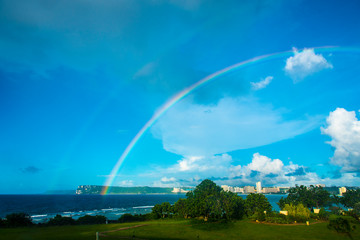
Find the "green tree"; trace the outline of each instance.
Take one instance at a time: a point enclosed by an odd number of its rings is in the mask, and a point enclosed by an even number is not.
[[[20,227],[33,225],[31,217],[30,218],[29,214],[23,213],[14,213],[6,215],[6,220],[5,222],[6,226],[13,227]]]
[[[258,194],[252,193],[248,195],[245,201],[245,206],[244,204],[246,215],[249,217],[255,214],[256,213],[263,213],[264,211],[271,212],[272,208],[271,205],[268,200],[263,194]]]
[[[51,218],[47,224],[50,225],[54,226],[71,225],[75,225],[76,223],[76,222],[73,218],[69,217],[64,217],[58,214],[53,218]]]
[[[160,204],[155,204],[153,208],[152,209],[152,213],[151,213],[153,216],[153,218],[157,219],[162,217],[162,208]]]
[[[77,221],[77,223],[82,225],[95,224],[105,224],[107,219],[106,218],[105,216],[99,215],[92,216],[88,215],[84,215],[86,216],[80,217]]]
[[[179,216],[186,218],[188,217],[189,213],[189,207],[187,199],[179,199],[174,205],[174,213]]]
[[[191,204],[191,212],[196,216],[202,216],[206,218],[213,217],[218,218],[221,211],[221,207],[220,192],[222,191],[221,187],[217,186],[212,180],[206,179],[199,184],[194,190],[192,194],[188,194]]]
[[[315,187],[311,185],[309,188],[303,185],[299,186],[298,186],[290,188],[288,192],[288,196],[285,198],[281,198],[278,203],[279,206],[282,210],[285,206],[285,204],[290,204],[297,205],[301,203],[302,204],[308,208],[312,208],[314,207],[318,208],[327,206],[331,204],[332,200],[330,196],[330,195],[331,194],[321,187]]]
[[[347,190],[347,192],[343,193],[343,197],[340,200],[343,205],[349,208],[354,208],[355,204],[360,202],[360,189],[355,189],[357,190]]]
[[[321,207],[325,207],[331,205],[332,201],[331,196],[330,198],[330,193],[327,191],[322,187],[317,187],[311,186],[310,189],[313,200],[314,206],[310,206],[312,207],[321,208]]]
[[[221,193],[222,205],[223,213],[225,218],[230,219],[240,219],[243,217],[244,213],[244,206],[245,202],[241,197],[234,193],[230,192],[226,192],[222,191]]]
[[[170,215],[173,211],[173,209],[170,203],[168,202],[164,202],[161,204],[161,208],[162,218],[164,218]]]

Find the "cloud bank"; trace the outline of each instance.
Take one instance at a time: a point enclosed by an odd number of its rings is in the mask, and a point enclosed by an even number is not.
[[[254,185],[256,181],[261,181],[264,186],[293,186],[297,184],[309,185],[323,183],[335,185],[344,184],[353,184],[359,181],[359,177],[353,173],[341,173],[338,178],[334,179],[328,178],[322,178],[305,166],[292,163],[285,164],[281,159],[273,159],[257,152],[253,154],[250,164],[244,165],[234,165],[232,157],[228,154],[217,155],[209,157],[184,158],[180,160],[172,166],[166,169],[158,169],[158,175],[166,175],[172,177],[161,177],[160,180],[153,183],[154,186],[194,186],[198,184],[203,180],[207,178],[217,182],[217,184],[226,184],[235,186]],[[187,165],[186,169],[182,166],[185,161]]]
[[[343,172],[360,172],[360,122],[356,116],[355,111],[348,111],[343,108],[337,108],[335,111],[331,112],[327,118],[327,127],[321,129],[322,133],[327,135],[331,137],[331,141],[327,143],[336,149],[333,156],[331,159],[330,163],[341,167]]]
[[[275,109],[270,105],[259,104],[256,100],[248,98],[224,98],[219,101],[217,105],[206,106],[183,101],[173,107],[163,116],[158,121],[151,130],[155,137],[161,139],[165,150],[183,156],[209,156],[229,152],[235,150],[256,147],[272,143],[299,135],[309,131],[320,125],[320,117],[309,117],[298,119],[285,119],[286,114],[284,110]]]

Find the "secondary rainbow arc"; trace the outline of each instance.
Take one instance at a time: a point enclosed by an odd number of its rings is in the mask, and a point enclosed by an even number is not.
[[[121,166],[126,158],[139,140],[146,131],[170,108],[179,101],[204,84],[215,79],[224,74],[247,66],[253,64],[280,58],[290,56],[295,51],[291,50],[279,52],[258,56],[235,64],[218,71],[206,77],[184,89],[175,95],[162,105],[146,123],[131,141],[126,148],[116,163],[106,181],[102,190],[101,194],[107,194],[109,189],[117,174]],[[336,52],[340,51],[349,52],[360,52],[360,48],[346,48],[334,46],[324,46],[320,47],[315,47],[311,49],[317,49],[317,52]]]

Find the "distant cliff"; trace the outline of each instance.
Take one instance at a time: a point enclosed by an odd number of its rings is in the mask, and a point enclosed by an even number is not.
[[[146,186],[142,187],[111,187],[107,190],[108,194],[171,194],[173,189],[174,188],[154,187],[149,187]],[[79,185],[76,191],[76,194],[101,194],[101,192],[104,187],[105,186],[89,185]]]

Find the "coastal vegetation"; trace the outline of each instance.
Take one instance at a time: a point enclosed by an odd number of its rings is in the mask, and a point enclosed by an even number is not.
[[[8,239],[21,239],[25,234],[28,239],[53,239],[54,233],[57,239],[87,239],[94,236],[95,232],[99,232],[108,239],[122,237],[153,239],[165,238],[170,239],[195,239],[199,238],[214,239],[225,238],[229,239],[242,237],[248,239],[305,239],[333,239],[347,237],[351,238],[360,237],[359,227],[360,207],[360,202],[357,202],[360,191],[354,190],[344,193],[344,197],[336,198],[320,187],[312,187],[297,186],[290,189],[287,197],[280,200],[278,204],[283,212],[277,212],[273,210],[267,198],[262,194],[249,194],[246,200],[234,193],[223,190],[212,181],[207,179],[202,182],[193,190],[186,193],[186,198],[180,199],[172,205],[168,201],[155,205],[150,214],[138,215],[124,214],[117,220],[108,220],[103,216],[85,216],[75,219],[68,217],[57,215],[46,223],[40,224],[33,224],[29,215],[22,213],[8,214],[5,219],[0,220],[0,234]],[[346,211],[340,208],[332,211],[328,206],[340,203],[345,206],[354,207],[353,210]],[[320,209],[313,211],[315,207]],[[291,232],[287,226],[291,226]],[[292,237],[296,232],[296,238]]]

